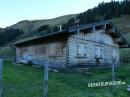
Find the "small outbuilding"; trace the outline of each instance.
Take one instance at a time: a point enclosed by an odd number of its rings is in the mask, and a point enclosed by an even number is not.
[[[14,43],[13,44],[16,49],[16,61],[26,63],[31,63],[39,65],[43,65],[46,60],[49,59],[50,65],[48,65],[52,68],[66,68],[79,67],[98,66],[111,66],[111,65],[114,61],[116,65],[120,64],[120,55],[119,48],[126,48],[129,46],[128,44],[121,34],[117,29],[112,23],[111,21],[105,21],[103,22],[93,23],[91,24],[81,25],[77,23],[72,27],[70,27],[67,29],[62,30],[61,28],[56,32],[45,34],[44,35],[30,38],[21,40]]]

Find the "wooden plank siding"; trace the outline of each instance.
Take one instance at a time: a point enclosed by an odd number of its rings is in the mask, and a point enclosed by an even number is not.
[[[43,65],[46,59],[47,60],[49,58],[51,66],[49,67],[53,67],[54,64],[54,68],[59,68],[57,67],[61,68],[63,67],[64,69],[66,62],[66,41],[62,40],[58,40],[60,41],[55,41],[57,42],[53,41],[48,43],[43,42],[42,44],[37,44],[39,43],[36,44],[24,46],[22,46],[16,49],[17,55],[16,53],[17,59],[17,61],[24,60],[28,60],[25,58],[31,58],[29,59],[33,60],[33,62],[34,64]]]
[[[111,64],[112,62],[112,58],[115,57],[117,62],[119,62],[119,51],[118,46],[115,42],[114,44],[112,37],[110,35],[106,34],[104,30],[98,30],[94,32],[85,33],[87,32],[82,32],[78,34],[74,34],[69,37],[69,65],[73,65],[82,64],[91,65],[89,64],[93,65],[91,64],[92,62],[94,66],[96,63],[97,65],[96,61],[97,63],[95,56],[96,58],[96,50],[98,47],[101,48],[101,62],[102,66],[104,64]],[[77,52],[78,45],[83,45],[85,50],[84,51],[85,56],[78,56],[78,50]],[[113,55],[114,54],[116,55]]]

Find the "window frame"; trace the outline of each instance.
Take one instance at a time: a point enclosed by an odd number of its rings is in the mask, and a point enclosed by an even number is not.
[[[86,44],[80,43],[78,43],[77,48],[76,47],[77,51],[76,56],[79,58],[86,58],[87,56],[87,48]]]

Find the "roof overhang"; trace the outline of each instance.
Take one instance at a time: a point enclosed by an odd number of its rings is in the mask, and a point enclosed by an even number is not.
[[[21,44],[32,41],[44,38],[48,38],[48,37],[62,34],[67,33],[67,30],[64,30],[56,32],[46,34],[41,36],[35,36],[27,38],[17,41],[10,45],[17,45]]]
[[[94,23],[83,25],[79,25],[78,27],[76,26],[68,28],[68,29],[55,32],[47,34],[45,34],[41,36],[37,36],[24,39],[18,41],[10,45],[17,45],[32,41],[39,39],[46,38],[52,36],[59,35],[65,33],[69,35],[69,34],[73,33],[77,33],[77,30],[82,31],[90,29],[94,29],[94,27],[97,28],[102,27],[107,30],[109,28],[113,29],[112,30],[111,33],[112,31],[111,36],[112,34],[114,38],[115,37],[120,38],[121,41],[116,42],[119,44],[120,48],[126,48],[130,47],[130,46],[123,36],[113,24],[111,21],[105,21],[101,22]]]

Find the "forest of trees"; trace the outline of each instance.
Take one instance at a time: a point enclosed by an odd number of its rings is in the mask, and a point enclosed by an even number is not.
[[[18,37],[19,35],[23,33],[24,32],[18,29],[4,29],[4,31],[0,33],[0,46],[4,45],[12,41]]]
[[[76,18],[74,18],[70,19],[67,23],[63,24],[63,27],[66,28],[73,25],[73,24],[75,20],[76,19],[80,19],[80,23],[83,24],[85,24],[93,22],[101,21],[111,19],[117,17],[121,17],[123,15],[130,15],[130,0],[116,1],[112,0],[111,2],[106,2],[108,3],[103,2],[98,5],[98,6],[91,9],[89,9],[86,11],[77,15]]]

